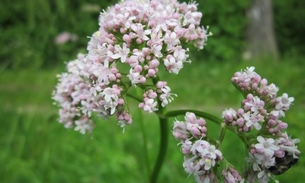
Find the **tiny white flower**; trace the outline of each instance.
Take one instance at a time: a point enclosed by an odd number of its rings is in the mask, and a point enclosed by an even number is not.
[[[182,69],[183,67],[183,62],[181,61],[176,60],[174,56],[170,55],[168,57],[164,59],[164,64],[167,69],[170,73],[178,74],[181,68]]]
[[[165,107],[166,105],[174,100],[173,96],[177,97],[176,96],[178,95],[169,92],[171,91],[170,87],[166,86],[165,86],[161,89],[162,93],[160,96],[160,100],[162,101],[161,105],[163,106],[161,107]]]
[[[261,116],[256,113],[246,112],[248,113],[245,113],[242,115],[244,119],[246,122],[246,126],[249,127],[253,127],[257,130],[260,130],[262,128],[260,124],[259,123]]]
[[[275,97],[277,93],[279,90],[279,89],[276,85],[272,83],[273,84],[268,85],[266,88],[268,92],[270,97]]]
[[[125,63],[128,55],[130,51],[126,44],[127,43],[123,43],[123,47],[122,47],[119,45],[115,45],[115,47],[114,47],[116,51],[116,53],[110,58],[116,59],[120,58],[121,62],[124,63]]]
[[[89,120],[88,117],[84,117],[86,116],[82,117],[81,119],[75,121],[76,128],[75,126],[74,130],[76,131],[80,131],[80,133],[85,134],[87,132],[89,132],[89,134],[92,130],[94,126],[92,120]]]
[[[119,97],[118,94],[118,90],[113,88],[106,88],[106,90],[105,88],[101,94],[105,102],[103,104],[105,109],[109,109],[110,107],[110,115],[114,114],[116,108],[118,104]]]
[[[260,143],[255,144],[255,148],[257,149],[261,149],[263,150],[265,155],[268,156],[272,156],[274,155],[274,151],[276,151],[280,149],[275,143],[275,140],[271,138],[265,138],[267,139],[263,138],[265,137],[259,136],[258,135],[257,140]]]
[[[292,97],[288,97],[288,94],[286,93],[285,92],[282,96],[277,98],[276,100],[277,104],[276,103],[275,109],[280,110],[288,110],[291,104],[294,100],[294,98]]]
[[[226,121],[230,122],[234,121],[232,120],[237,118],[237,113],[234,109],[230,108],[231,109],[227,109],[222,112],[222,119],[223,117]]]
[[[143,110],[148,112],[151,113],[158,110],[157,106],[157,102],[153,99],[149,99],[144,102]]]
[[[141,83],[141,79],[144,77],[138,72],[133,71],[133,70],[131,67],[129,74],[127,76],[133,85],[135,85]]]

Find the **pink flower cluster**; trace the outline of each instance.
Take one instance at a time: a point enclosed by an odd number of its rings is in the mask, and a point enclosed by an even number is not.
[[[176,120],[174,123],[173,130],[173,134],[176,139],[182,141],[180,142],[184,142],[187,140],[192,138],[199,139],[206,137],[207,130],[206,125],[206,121],[202,118],[197,119],[195,114],[190,112],[187,112],[185,115],[185,121],[180,121]]]
[[[255,72],[255,67],[251,66],[253,67],[246,68],[245,70],[238,72],[235,73],[231,80],[234,85],[241,91],[245,94],[252,93],[255,95],[259,96],[264,97],[266,101],[268,101],[272,102],[275,98],[278,91],[278,88],[273,84],[269,84],[268,86],[268,80],[264,78],[262,79],[260,75]]]
[[[196,182],[200,183],[209,182],[216,182],[217,178],[214,173],[212,169],[218,162],[222,160],[222,154],[215,146],[211,144],[207,141],[198,139],[193,143],[187,139],[186,143],[189,149],[187,149],[186,145],[183,144],[183,149],[188,151],[190,152],[186,154],[185,153],[183,166],[186,172],[194,175]]]
[[[285,93],[281,96],[277,97],[278,88],[273,84],[267,85],[268,82],[267,79],[263,79],[254,71],[254,67],[250,67],[244,71],[235,73],[234,77],[232,79],[233,84],[241,91],[247,96],[242,102],[242,107],[236,110],[230,108],[223,111],[222,116],[226,124],[229,125],[236,126],[237,130],[241,132],[247,132],[253,129],[260,130],[267,130],[270,134],[275,135],[280,135],[282,130],[286,129],[288,127],[287,123],[280,120],[280,118],[285,116],[285,111],[287,111],[294,100],[294,98],[289,96]]]
[[[257,137],[257,144],[252,144],[249,155],[250,157],[246,160],[253,164],[251,171],[252,176],[255,180],[256,178],[261,182],[269,182],[269,172],[276,174],[276,168],[279,164],[278,160],[291,158],[291,162],[296,162],[299,156],[300,152],[295,144],[299,142],[298,138],[293,140],[284,131],[289,125],[279,119],[285,116],[285,112],[289,109],[291,104],[294,100],[294,98],[289,96],[285,93],[281,96],[277,97],[278,88],[273,84],[268,84],[267,79],[263,79],[254,71],[254,67],[251,67],[241,72],[237,72],[232,79],[233,84],[247,97],[241,103],[242,107],[236,110],[230,108],[223,111],[222,116],[226,125],[235,126],[238,132],[248,132],[253,129],[257,130],[259,135]]]
[[[197,119],[194,113],[188,112],[185,115],[185,121],[174,121],[173,133],[174,137],[178,140],[180,140],[181,150],[184,155],[184,161],[183,166],[186,172],[190,174],[193,174],[195,178],[198,183],[209,182],[214,182],[218,179],[213,172],[212,169],[218,162],[222,160],[222,153],[213,145],[208,142],[209,141],[202,140],[206,135],[207,131],[205,119],[201,118]]]
[[[283,173],[287,170],[298,161],[300,153],[296,145],[299,141],[299,139],[291,139],[286,133],[282,133],[281,136],[273,138],[265,138],[261,136],[257,136],[257,143],[251,145],[249,156],[246,160],[253,165],[251,170],[253,179],[257,178],[261,182],[269,182],[270,173],[278,175]]]
[[[166,81],[159,81],[158,74],[160,67],[164,67],[169,73],[177,74],[186,62],[190,62],[187,48],[184,48],[185,43],[189,43],[197,48],[202,49],[209,34],[204,28],[200,26],[201,13],[197,11],[197,4],[193,3],[188,4],[184,3],[180,3],[175,0],[171,1],[155,0],[145,0],[139,1],[127,0],[121,2],[101,13],[99,20],[99,30],[92,35],[87,47],[88,53],[80,56],[75,60],[67,63],[67,72],[59,76],[59,82],[53,94],[53,98],[60,107],[60,122],[65,124],[66,127],[73,127],[83,133],[93,130],[93,124],[90,117],[93,112],[101,116],[106,118],[111,115],[116,115],[120,125],[123,127],[131,123],[132,119],[125,99],[129,88],[138,86],[143,92],[143,102],[140,102],[139,107],[146,111],[151,112],[157,111],[159,106],[164,107],[171,102],[176,95],[171,93],[171,89],[167,85]]]

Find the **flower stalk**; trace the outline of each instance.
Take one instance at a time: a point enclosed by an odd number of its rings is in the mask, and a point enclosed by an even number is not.
[[[163,162],[164,162],[166,155],[168,144],[168,134],[169,130],[168,126],[168,122],[167,118],[161,117],[159,117],[160,131],[160,135],[159,150],[156,162],[152,173],[150,177],[150,183],[156,183],[158,178],[158,176],[161,170]]]

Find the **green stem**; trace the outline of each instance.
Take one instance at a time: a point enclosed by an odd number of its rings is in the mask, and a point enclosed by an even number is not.
[[[142,135],[143,143],[144,161],[147,175],[151,174],[150,173],[150,165],[148,156],[147,139],[145,127],[144,122],[143,115],[141,110],[138,110],[138,113]],[[142,102],[143,99],[137,97],[141,95],[141,93],[140,89],[136,88],[136,95],[133,95],[129,93],[127,93],[127,96],[139,102]]]
[[[138,113],[140,124],[141,131],[143,142],[143,146],[144,158],[147,174],[148,175],[150,174],[151,170],[150,171],[150,166],[148,152],[147,140],[146,136],[146,132],[144,122],[142,111],[138,110],[139,111]],[[139,89],[136,89],[136,95],[130,94],[131,93],[126,93],[127,96],[139,102],[142,102],[143,99],[137,97],[141,95],[141,93]]]
[[[225,136],[226,130],[226,124],[224,123],[222,123],[221,126],[220,134],[218,140],[217,139],[218,144],[217,142],[217,148],[219,148],[221,143],[222,143],[223,140]]]
[[[165,158],[168,144],[168,131],[169,133],[168,124],[168,117],[164,116],[164,115],[166,108],[164,107],[162,107],[161,102],[159,98],[157,98],[158,104],[158,111],[155,113],[157,114],[159,118],[160,128],[160,136],[159,151],[157,159],[152,173],[150,179],[150,183],[156,183],[158,178],[158,176]],[[153,78],[153,82],[155,86],[159,80],[160,80],[158,76],[155,78]]]
[[[149,175],[151,171],[150,168],[149,160],[148,155],[148,148],[147,143],[146,132],[144,122],[142,111],[138,110],[139,111],[138,113],[140,124],[142,134],[143,144],[144,158],[147,174],[148,175]]]
[[[155,166],[150,178],[150,183],[156,183],[157,181],[158,175],[161,169],[163,162],[165,158],[168,144],[168,119],[163,117],[159,117],[160,129],[161,136],[160,137],[160,144],[159,151]]]

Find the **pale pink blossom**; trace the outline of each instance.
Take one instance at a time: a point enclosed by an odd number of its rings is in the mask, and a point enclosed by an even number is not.
[[[122,47],[119,45],[115,45],[115,49],[116,53],[113,56],[114,60],[115,59],[121,58],[120,59],[122,63],[126,62],[126,60],[130,51],[126,44],[127,43],[123,43]]]
[[[55,43],[58,44],[64,44],[68,42],[68,41],[72,41],[73,42],[77,40],[78,39],[77,35],[67,32],[63,32],[59,34],[58,34],[55,39]]]
[[[171,92],[171,89],[167,86],[163,86],[165,87],[161,88],[162,94],[161,92],[160,99],[162,101],[161,105],[164,107],[175,99],[173,98],[174,96],[177,97],[177,95],[169,92]]]
[[[102,96],[104,100],[103,105],[105,109],[110,109],[110,115],[114,114],[115,111],[119,101],[119,97],[120,93],[119,89],[113,88],[105,88],[101,93]]]
[[[183,140],[183,141],[189,138],[190,133],[187,129],[186,127],[186,123],[185,122],[177,121],[177,119],[174,123],[173,127],[173,131],[172,133],[177,140]]]
[[[177,138],[175,139],[185,140],[189,138],[201,139],[202,138],[206,137],[207,130],[206,125],[206,121],[202,118],[197,118],[195,114],[190,112],[187,112],[185,115],[185,121],[181,122],[182,121],[176,121],[174,122],[174,126],[173,135]]]
[[[263,115],[262,117],[259,113],[255,112],[257,113],[246,112],[248,113],[245,113],[242,115],[246,123],[246,125],[248,128],[252,128],[252,127],[256,129],[256,130],[260,130],[262,128],[260,123],[259,122],[263,120]]]
[[[191,141],[187,140],[184,142],[182,142],[182,151],[184,155],[185,153],[183,166],[185,171],[190,174],[193,174],[195,178],[196,182],[200,183],[201,182],[207,182],[214,181],[216,177],[215,176],[212,171],[212,169],[222,158],[222,153],[212,145],[208,142],[203,140],[196,140],[193,144]]]
[[[76,125],[74,129],[76,131],[80,131],[80,133],[85,134],[87,132],[89,132],[90,133],[93,129],[94,126],[92,120],[89,119],[88,116],[84,116],[78,120],[75,121],[75,125]]]
[[[183,67],[183,62],[175,59],[176,58],[171,55],[168,55],[164,60],[164,64],[167,70],[171,73],[178,74],[181,68],[182,69]]]
[[[189,49],[184,49],[180,46],[177,46],[172,48],[173,52],[173,55],[176,59],[177,60],[184,62],[188,62],[185,60],[190,56],[186,53],[188,53]]]
[[[268,138],[266,139],[261,136],[259,136],[258,135],[257,140],[259,143],[255,144],[255,148],[260,150],[264,150],[263,151],[266,156],[273,156],[275,151],[278,150],[279,150],[279,148],[275,143],[274,139],[270,138]]]
[[[148,99],[144,101],[143,105],[140,104],[140,108],[143,108],[143,110],[148,112],[151,113],[158,110],[157,107],[157,102],[153,99]]]
[[[133,24],[131,25],[131,29],[136,33],[136,37],[140,38],[140,39],[145,41],[149,40],[148,34],[149,35],[151,34],[151,30],[149,29],[144,30],[143,28],[144,28],[142,24],[140,23],[136,23],[138,24]]]
[[[133,85],[139,84],[140,83],[144,83],[146,80],[147,79],[138,72],[136,72],[132,69],[130,69],[130,71],[128,75],[127,76]]]
[[[288,97],[288,95],[289,94],[285,93],[284,94],[276,99],[276,103],[277,103],[275,107],[275,109],[280,110],[288,110],[291,104],[294,100],[294,98],[292,97]]]
[[[164,41],[167,45],[167,50],[169,50],[174,46],[175,46],[180,43],[180,41],[177,37],[177,34],[174,32],[170,32],[166,33],[164,37]]]
[[[231,122],[235,119],[237,118],[237,113],[234,109],[230,108],[231,109],[227,109],[222,112],[222,118],[224,118],[226,123],[230,123]]]

